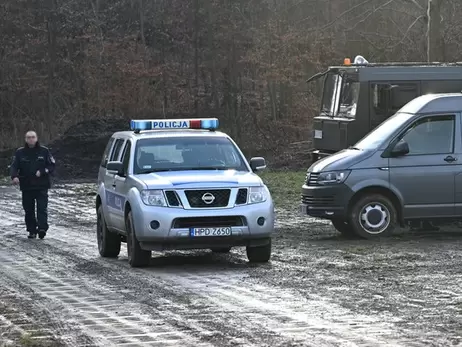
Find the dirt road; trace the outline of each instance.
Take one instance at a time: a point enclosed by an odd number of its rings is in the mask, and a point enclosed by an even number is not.
[[[118,260],[101,259],[98,255],[95,237],[95,217],[91,184],[60,186],[51,192],[50,218],[53,226],[45,240],[26,240],[18,191],[10,187],[0,188],[0,345],[22,345],[67,346],[349,346],[453,346],[462,344],[462,253],[462,233],[416,234],[403,233],[389,240],[376,242],[342,240],[328,225],[298,218],[296,212],[278,211],[278,227],[274,242],[274,256],[270,265],[250,266],[242,250],[237,250],[228,255],[216,255],[206,251],[153,254],[151,266],[145,269],[129,269],[125,249]]]

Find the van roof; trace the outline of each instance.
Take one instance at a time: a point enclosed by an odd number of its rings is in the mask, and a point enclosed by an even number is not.
[[[462,111],[462,93],[448,93],[446,94],[429,94],[423,95],[414,99],[401,108],[399,112],[415,114],[440,113],[453,113]]]

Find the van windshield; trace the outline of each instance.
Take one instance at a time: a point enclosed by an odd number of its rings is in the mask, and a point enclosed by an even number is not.
[[[362,150],[367,150],[378,149],[380,145],[392,135],[404,124],[412,118],[415,114],[407,113],[402,113],[400,112],[389,118],[378,126],[361,140],[352,147]]]

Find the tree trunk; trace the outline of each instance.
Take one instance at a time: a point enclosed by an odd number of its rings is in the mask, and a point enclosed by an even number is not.
[[[442,22],[441,13],[441,8],[442,0],[428,0],[428,6],[427,13],[428,19],[427,42],[427,58],[428,62],[440,62],[444,60],[443,43],[443,39],[441,31]]]

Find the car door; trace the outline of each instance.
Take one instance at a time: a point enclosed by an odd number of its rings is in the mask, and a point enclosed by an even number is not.
[[[117,196],[115,188],[116,186],[115,181],[116,175],[111,173],[106,170],[104,177],[104,183],[107,209],[106,222],[109,227],[115,228],[117,223],[117,217],[121,208],[120,203],[120,198]],[[109,161],[120,161],[122,150],[126,139],[120,138],[116,138],[111,153],[109,157]]]
[[[124,175],[116,175],[114,179],[115,191],[117,201],[117,205],[119,208],[114,211],[113,219],[114,227],[119,230],[125,230],[124,206],[127,198],[128,192],[130,188],[127,181],[127,176],[130,172],[129,169],[131,161],[132,156],[131,151],[132,145],[130,140],[126,140],[120,161],[123,163],[123,169]]]
[[[399,139],[406,141],[409,146],[409,153],[399,157],[389,158],[389,173],[390,185],[399,191],[403,199],[404,207],[404,218],[449,217],[455,215],[455,179],[460,169],[460,162],[461,158],[460,151],[455,149],[460,148],[460,136],[455,136],[456,133],[460,133],[460,124],[459,115],[450,114],[448,115],[430,115],[420,117],[403,132]]]

